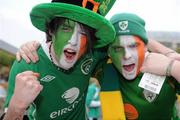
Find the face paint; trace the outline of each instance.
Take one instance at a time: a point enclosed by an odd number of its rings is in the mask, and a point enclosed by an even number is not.
[[[74,65],[78,60],[85,52],[86,51],[87,39],[86,35],[82,34],[84,32],[80,26],[81,25],[73,21],[69,20],[65,20],[65,22],[61,25],[59,27],[57,31],[52,38],[53,42],[53,48],[55,55],[55,56],[58,66],[62,68],[67,70],[74,66]]]
[[[144,44],[138,37],[130,35],[124,35],[116,38],[115,42],[110,46],[109,51],[110,56],[113,62],[113,63],[118,70],[127,80],[131,80],[135,78],[139,72],[140,68],[141,67],[144,60],[145,49],[145,45]]]
[[[124,54],[124,50],[122,46],[121,47],[119,37],[116,37],[115,41],[111,44],[108,50],[108,53],[110,56],[114,65],[115,65],[119,72],[122,73],[122,72],[121,65],[122,67],[121,62],[122,57],[123,59]]]

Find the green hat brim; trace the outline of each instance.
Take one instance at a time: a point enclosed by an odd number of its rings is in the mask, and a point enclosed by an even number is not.
[[[94,47],[97,48],[102,47],[107,45],[113,41],[115,36],[115,32],[114,28],[110,22],[102,16],[94,12],[84,8],[74,5],[62,3],[43,3],[35,6],[32,10],[30,14],[31,21],[34,26],[40,30],[45,32],[46,30],[46,24],[50,22],[53,18],[57,17],[61,17],[70,19],[75,21],[86,25],[95,29],[96,31],[95,35],[97,38],[98,39]]]

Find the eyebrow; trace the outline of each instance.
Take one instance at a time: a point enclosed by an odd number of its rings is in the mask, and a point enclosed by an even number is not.
[[[123,48],[123,46],[117,45],[112,45],[111,47],[113,48],[118,47]]]
[[[61,25],[64,27],[68,27],[73,29],[72,25],[71,27],[70,24],[65,23]]]
[[[135,42],[139,44],[141,44],[143,41],[138,37],[133,37],[135,38]]]

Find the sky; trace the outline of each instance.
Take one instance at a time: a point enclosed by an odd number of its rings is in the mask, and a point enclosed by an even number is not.
[[[134,13],[142,17],[146,22],[146,30],[149,31],[161,31],[180,32],[180,0],[116,0],[116,2],[113,7],[107,15],[106,18],[109,19],[113,15],[117,13],[127,12],[132,13]],[[16,47],[18,47],[22,44],[28,41],[36,40],[41,41],[45,38],[45,34],[34,27],[31,23],[29,16],[29,12],[31,11],[32,7],[39,3],[48,2],[50,2],[50,0],[1,0],[0,9],[0,40],[3,40],[7,42]]]

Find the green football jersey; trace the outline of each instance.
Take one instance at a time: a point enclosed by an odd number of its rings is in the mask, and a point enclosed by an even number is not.
[[[124,78],[115,68],[112,64],[107,64],[103,66],[104,72],[101,77],[101,87],[102,91],[111,91],[119,89],[121,91],[123,98],[125,114],[127,119],[149,120],[169,120],[172,118],[173,114],[173,109],[176,99],[176,94],[179,93],[180,88],[180,84],[175,80],[171,77],[166,77],[166,79],[159,94],[156,94],[139,87],[138,86],[143,74],[138,75],[134,80],[129,81]]]
[[[92,74],[95,67],[101,59],[103,60],[106,55],[104,52],[98,52],[95,50],[91,53],[84,56],[78,61],[72,69],[68,71],[64,71],[60,69],[57,68],[50,60],[47,55],[44,51],[42,47],[41,46],[38,50],[39,61],[35,64],[32,63],[28,64],[23,60],[20,62],[15,61],[10,72],[8,88],[8,95],[5,103],[5,107],[8,107],[12,94],[13,95],[15,84],[15,78],[17,74],[27,70],[30,70],[36,72],[40,74],[40,76],[38,79],[43,87],[43,89],[34,101],[29,107],[27,111],[28,111],[28,116],[30,120],[51,120],[49,119],[58,120],[85,120],[86,118],[85,105],[85,101],[87,90],[89,84],[89,80]]]

